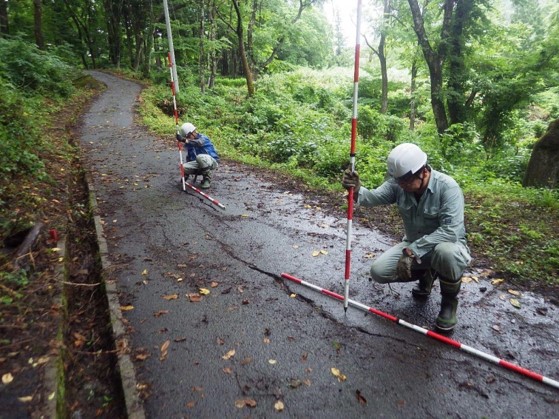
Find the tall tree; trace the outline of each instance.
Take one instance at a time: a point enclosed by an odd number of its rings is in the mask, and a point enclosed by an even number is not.
[[[3,0],[5,1],[0,1],[0,34],[9,34],[9,29],[8,8],[8,0]]]
[[[45,48],[45,44],[43,35],[42,20],[42,0],[33,0],[34,16],[34,31],[35,41],[39,49],[44,50]]]
[[[236,16],[236,24],[235,31],[237,38],[239,53],[246,81],[248,93],[249,97],[253,96],[255,91],[254,85],[254,81],[252,71],[250,67],[245,47],[244,34],[243,19],[241,11],[238,0],[231,0],[233,4],[235,10]]]
[[[122,9],[124,1],[122,0],[103,0],[103,4],[105,9],[106,22],[109,51],[109,60],[114,66],[119,67],[121,58],[121,29]]]
[[[459,0],[445,0],[440,4],[443,11],[443,16],[439,35],[440,39],[438,45],[432,45],[433,41],[429,39],[425,26],[424,16],[419,5],[417,0],[408,0],[412,15],[414,29],[425,60],[429,70],[431,89],[431,103],[438,132],[443,133],[448,128],[449,124],[444,102],[443,81],[443,65],[447,55],[447,46],[449,42],[449,31],[455,4]]]
[[[378,37],[378,45],[376,48],[371,44],[369,42],[365,36],[365,40],[368,46],[378,58],[381,71],[381,102],[380,113],[385,114],[388,109],[388,75],[386,51],[386,47],[388,27],[390,26],[391,18],[391,0],[383,0],[383,9]]]

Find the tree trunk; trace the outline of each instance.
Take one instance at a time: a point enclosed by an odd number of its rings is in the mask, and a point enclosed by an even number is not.
[[[415,123],[417,111],[416,95],[417,91],[417,74],[418,72],[417,59],[415,55],[412,62],[411,71],[410,97],[411,95],[410,104],[409,129],[412,131],[415,129]]]
[[[466,71],[464,61],[464,29],[469,21],[473,7],[473,0],[462,0],[457,3],[455,15],[450,30],[450,44],[448,56],[449,60],[449,70],[447,104],[450,124],[466,122],[466,116],[465,90]]]
[[[446,42],[448,42],[449,35],[448,31],[451,21],[454,4],[458,0],[445,0],[443,4],[444,13],[441,30],[441,38],[439,42],[439,47],[436,52],[432,47],[427,36],[424,25],[424,19],[417,0],[408,0],[412,15],[414,26],[414,30],[418,39],[418,43],[422,50],[424,57],[429,69],[431,86],[431,103],[437,129],[440,134],[444,133],[449,125],[444,103],[443,90],[443,65],[446,55]]]
[[[531,156],[523,182],[523,186],[528,187],[536,187],[555,188],[559,187],[559,119],[550,123],[546,132],[536,143],[532,152]]]
[[[8,2],[7,0],[5,1],[0,1],[0,34],[9,34],[9,29],[8,8]]]
[[[214,87],[217,74],[217,67],[218,59],[215,45],[217,29],[216,14],[216,4],[215,0],[211,0],[209,7],[209,40],[212,46],[210,50],[209,57],[209,62],[210,72],[208,82],[208,86],[210,89]]]
[[[254,95],[254,83],[252,73],[248,61],[245,49],[244,40],[244,35],[242,18],[240,8],[237,0],[232,0],[235,10],[237,17],[237,24],[236,31],[239,47],[239,53],[241,61],[247,84],[248,96],[251,97]]]
[[[200,0],[200,14],[199,37],[199,61],[198,65],[199,79],[199,84],[201,93],[205,93],[206,82],[205,80],[206,64],[207,60],[205,48],[205,0]]]
[[[104,0],[104,6],[106,19],[109,53],[109,59],[111,63],[118,68],[120,67],[121,51],[121,37],[120,32],[121,28],[120,26],[122,11],[122,1],[116,0]]]
[[[35,41],[37,45],[40,50],[45,50],[45,45],[42,27],[42,0],[33,0],[34,12],[34,31]],[[0,1],[5,2],[1,0]]]

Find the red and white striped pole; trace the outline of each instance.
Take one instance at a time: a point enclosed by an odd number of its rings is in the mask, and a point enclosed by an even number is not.
[[[192,190],[219,207],[225,210],[225,206],[218,201],[192,185],[185,181],[184,163],[183,156],[183,143],[177,140],[177,144],[179,151],[179,165],[182,182],[183,190],[185,192],[187,187]],[[179,122],[177,106],[176,101],[176,96],[175,83],[173,69],[173,64],[170,51],[168,57],[170,71],[170,75],[171,79],[170,85],[172,93],[173,103],[174,118],[176,126],[176,133],[179,129]]]
[[[170,85],[172,94],[174,118],[176,127],[176,133],[178,133],[179,127],[179,122],[176,98],[175,82],[174,78],[172,57],[170,52],[168,52],[168,66],[170,70]],[[182,152],[183,148],[183,144],[177,140],[177,144],[179,151],[179,164],[181,177],[182,181],[183,191],[186,191],[186,186]]]
[[[534,380],[551,386],[559,389],[559,381],[557,381],[507,361],[503,360],[440,334],[405,321],[394,316],[375,309],[353,300],[349,299],[348,302],[351,306],[366,312],[372,313],[415,331],[459,349],[483,359],[530,378]],[[286,273],[282,273],[281,277],[319,292],[324,295],[340,301],[344,301],[344,297],[336,293],[305,281]]]
[[[357,9],[356,38],[354,68],[353,112],[351,126],[350,164],[352,174],[355,170],[356,141],[357,133],[357,123],[358,117],[357,106],[358,94],[359,72],[360,44],[361,30],[360,31],[361,21],[361,0],[358,0]],[[348,201],[346,247],[345,274],[344,299],[344,311],[347,311],[348,306],[351,257],[352,222],[354,206],[354,189],[352,186],[348,192]]]
[[[208,200],[213,204],[225,210],[225,206],[215,199],[205,193],[199,189],[187,182],[184,182],[184,185],[197,193]]]

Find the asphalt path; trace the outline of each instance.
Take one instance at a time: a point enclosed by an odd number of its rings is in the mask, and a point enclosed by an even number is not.
[[[503,368],[380,317],[351,308],[345,313],[341,303],[306,287],[281,279],[284,271],[327,290],[343,294],[346,220],[342,212],[328,211],[319,196],[298,193],[268,174],[225,160],[216,172],[209,193],[226,207],[221,209],[195,194],[183,191],[179,182],[178,153],[172,132],[167,139],[158,138],[136,123],[134,111],[141,88],[138,84],[99,72],[90,73],[108,86],[82,117],[80,132],[84,164],[89,170],[111,262],[106,279],[116,281],[136,375],[147,418],[206,417],[309,417],[326,418],[355,417],[485,417],[546,418],[559,416],[559,390]],[[517,296],[482,271],[473,271],[460,296],[459,324],[451,339],[555,379],[559,380],[559,309],[556,301],[523,291]],[[420,326],[431,329],[440,301],[437,287],[427,303],[418,303],[411,298],[412,284],[376,285],[368,281],[367,268],[372,257],[392,245],[392,240],[355,221],[350,298]],[[520,309],[511,305],[511,297],[519,301]]]

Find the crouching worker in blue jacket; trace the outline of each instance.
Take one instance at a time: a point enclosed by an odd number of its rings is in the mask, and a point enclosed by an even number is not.
[[[197,132],[196,127],[191,123],[184,123],[180,128],[176,136],[178,141],[185,143],[186,153],[186,162],[183,164],[186,181],[190,175],[202,175],[203,178],[199,188],[208,189],[211,185],[212,171],[218,168],[219,156],[214,146],[208,137],[202,134]]]

